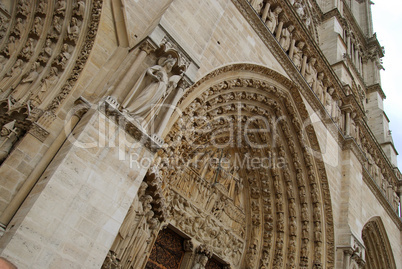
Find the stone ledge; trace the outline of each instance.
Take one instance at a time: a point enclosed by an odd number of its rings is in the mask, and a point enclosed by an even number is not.
[[[129,118],[125,115],[118,109],[119,105],[115,99],[111,97],[107,97],[99,106],[100,112],[110,119],[112,119],[116,124],[124,129],[130,136],[139,141],[149,150],[154,153],[161,148],[164,142],[162,138],[161,138],[155,134],[151,135],[147,134],[143,127],[138,123],[132,119]]]

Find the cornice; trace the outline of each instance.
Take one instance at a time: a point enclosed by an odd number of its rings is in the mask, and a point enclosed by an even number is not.
[[[378,83],[376,84],[374,84],[367,87],[367,93],[377,92],[381,95],[382,99],[386,99],[386,96],[383,90],[382,89],[381,85]]]

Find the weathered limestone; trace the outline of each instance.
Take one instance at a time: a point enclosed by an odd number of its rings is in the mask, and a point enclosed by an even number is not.
[[[2,256],[8,257],[22,268],[27,267],[37,268],[72,267],[99,268],[117,232],[145,174],[152,159],[152,153],[142,145],[137,143],[136,147],[131,148],[136,142],[121,128],[99,111],[90,111],[74,130],[74,137],[70,137],[64,144],[9,225],[6,233],[1,240],[1,248]],[[18,246],[22,244],[29,247],[24,251]],[[98,169],[93,170],[94,164]]]
[[[143,268],[148,263],[157,264],[174,260],[179,268],[342,268],[357,269],[373,265],[373,246],[380,245],[383,251],[377,252],[388,268],[401,268],[402,247],[400,243],[402,223],[397,213],[401,197],[401,175],[397,167],[396,154],[383,105],[384,93],[381,87],[380,73],[383,50],[373,32],[368,1],[289,0],[242,0],[82,1],[3,0],[0,9],[0,126],[4,129],[0,138],[0,152],[4,160],[0,167],[0,221],[5,231],[0,240],[0,253],[21,268]],[[80,121],[73,114],[76,100],[82,96],[92,105]],[[63,129],[72,122],[76,126],[72,132]]]

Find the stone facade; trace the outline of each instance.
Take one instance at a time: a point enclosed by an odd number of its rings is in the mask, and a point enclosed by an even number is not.
[[[2,0],[0,7],[0,176],[0,254],[21,268],[344,268],[402,268],[400,200],[402,195],[402,177],[396,162],[397,153],[388,128],[388,119],[383,109],[384,92],[380,80],[381,59],[385,54],[373,31],[369,0],[206,0],[200,1],[178,0],[137,1],[119,0]]]

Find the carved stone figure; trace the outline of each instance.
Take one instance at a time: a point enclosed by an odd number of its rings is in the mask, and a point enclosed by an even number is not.
[[[162,61],[161,65],[156,65],[147,69],[138,80],[126,99],[123,103],[123,107],[128,113],[130,115],[134,117],[143,124],[147,123],[143,121],[149,120],[150,113],[156,104],[157,106],[165,94],[170,80],[168,75],[171,71],[177,60],[170,55]]]
[[[43,62],[43,63],[47,63],[47,62],[50,58],[52,56],[53,50],[51,46],[52,45],[52,41],[49,39],[47,39],[45,43],[45,47],[43,51],[39,56],[39,60]]]
[[[66,1],[64,0],[58,0],[57,5],[56,13],[61,14],[65,12],[66,8]]]
[[[71,54],[69,52],[69,45],[66,43],[64,43],[62,49],[61,53],[58,58],[57,61],[58,64],[64,69],[68,61],[71,58]]]
[[[58,38],[61,32],[62,28],[62,24],[61,20],[59,16],[55,16],[53,19],[52,25],[53,27],[51,35],[52,38]]]
[[[296,12],[302,20],[303,18],[304,20],[305,14],[304,9],[304,5],[302,4],[302,0],[295,0],[295,4],[294,2],[293,6]]]
[[[74,6],[74,14],[77,16],[82,16],[80,17],[84,16],[85,12],[85,2],[82,0],[78,0],[76,4]]]
[[[333,101],[332,96],[332,95],[334,92],[334,88],[330,87],[326,90],[328,91],[324,91],[324,104],[327,111],[331,114],[332,112],[331,110]]]
[[[38,12],[42,14],[46,14],[47,5],[47,1],[46,0],[42,0],[42,2],[41,0],[38,6]]]
[[[34,40],[33,38],[29,38],[27,41],[26,45],[25,46],[22,50],[22,52],[21,52],[24,57],[29,58],[31,58],[29,57],[33,54],[35,47]]]
[[[13,121],[8,123],[3,126],[0,132],[0,163],[2,163],[7,157],[13,145],[16,141],[17,140],[19,135],[19,130],[13,126],[15,126],[15,120]]]
[[[302,62],[303,53],[303,49],[305,45],[305,43],[301,41],[294,47],[294,48],[292,60],[294,64],[299,71],[301,70]]]
[[[56,84],[58,80],[58,70],[56,67],[52,67],[50,70],[49,74],[46,79],[43,80],[39,90],[36,94],[31,100],[33,105],[37,106],[42,103],[45,97],[48,90]]]
[[[11,77],[17,76],[21,74],[22,70],[22,66],[24,62],[20,59],[19,58],[11,69],[6,75],[6,76]]]
[[[18,36],[19,36],[23,33],[24,29],[24,24],[22,19],[21,18],[17,18],[16,23],[14,30],[15,34]]]
[[[78,25],[78,21],[77,18],[73,17],[72,17],[71,22],[71,24],[69,25],[67,30],[70,38],[72,40],[77,40],[79,35],[80,30]]]
[[[41,34],[43,26],[42,25],[42,20],[38,15],[36,18],[35,16],[34,22],[33,33],[38,36]]]
[[[192,268],[193,269],[205,269],[205,267],[208,261],[208,257],[207,256],[202,254],[198,254],[196,257],[195,263]]]
[[[28,76],[21,80],[23,81],[20,82],[25,83],[33,83],[31,82],[35,81],[39,74],[38,71],[38,67],[41,65],[37,62],[35,62],[32,67],[31,70],[31,71],[28,75]]]
[[[272,33],[274,33],[278,24],[278,17],[281,12],[282,12],[282,8],[278,6],[279,7],[276,7],[274,11],[269,10],[268,15],[266,22],[266,24],[268,28],[271,32]]]
[[[319,72],[317,76],[317,79],[313,86],[313,90],[317,96],[320,100],[320,101],[324,103],[323,96],[324,92],[326,92],[325,90],[324,81],[323,83],[324,78],[324,74],[323,72]]]
[[[13,54],[15,51],[17,44],[16,45],[16,40],[14,36],[10,36],[9,39],[8,46],[7,44],[6,54],[10,56],[13,55]]]
[[[315,57],[311,57],[308,61],[306,66],[305,75],[306,82],[310,85],[309,86],[313,88],[313,86],[317,79],[317,72],[315,66],[316,62],[316,58]]]
[[[282,47],[283,48],[285,52],[289,50],[291,44],[292,32],[294,30],[294,26],[293,25],[289,25],[287,28],[283,28],[281,34],[281,36],[279,42]]]
[[[28,16],[29,12],[29,4],[27,0],[20,0],[19,3],[19,8],[18,12],[24,16]]]

